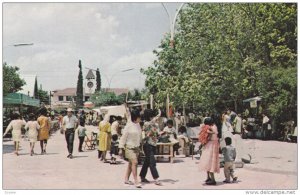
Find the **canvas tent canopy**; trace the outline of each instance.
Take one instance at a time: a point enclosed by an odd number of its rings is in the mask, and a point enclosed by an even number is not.
[[[126,109],[124,105],[120,105],[118,106],[103,106],[99,108],[101,109],[99,109],[101,114],[109,114],[111,117],[111,115],[124,117],[126,114]],[[95,110],[94,108],[93,110]]]
[[[3,104],[6,105],[21,105],[28,106],[39,107],[40,105],[40,100],[32,98],[24,94],[18,93],[11,93],[4,97],[3,98]]]

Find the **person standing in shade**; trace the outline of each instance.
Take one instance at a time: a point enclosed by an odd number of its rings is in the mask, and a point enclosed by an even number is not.
[[[76,130],[78,132],[79,144],[78,152],[83,152],[82,147],[84,140],[85,136],[87,136],[86,133],[85,122],[84,120],[80,120],[80,124]]]
[[[30,155],[32,156],[34,153],[34,147],[36,140],[37,142],[38,131],[40,128],[40,126],[36,120],[35,114],[31,113],[29,115],[29,120],[26,124],[25,129],[26,131],[28,128],[28,136],[30,143]]]
[[[47,141],[49,138],[49,134],[51,125],[50,122],[49,117],[47,117],[48,112],[46,108],[42,108],[40,111],[40,116],[37,120],[38,123],[40,127],[38,138],[39,142],[40,140],[41,151],[41,155],[46,154],[46,151]]]
[[[69,154],[67,157],[68,158],[72,159],[73,157],[72,152],[73,154],[73,150],[74,136],[75,128],[77,127],[78,123],[78,119],[73,114],[73,110],[70,108],[67,109],[67,114],[63,119],[63,124],[65,135],[66,143],[67,141],[67,146]]]
[[[11,129],[12,131],[12,138],[14,142],[15,150],[15,152],[14,152],[18,157],[19,153],[18,155],[19,146],[19,143],[21,139],[21,131],[22,127],[26,125],[26,124],[25,120],[22,120],[20,114],[18,113],[14,113],[12,116],[12,120],[7,127],[5,133],[3,134],[3,138]]]
[[[145,160],[144,162],[140,173],[141,181],[145,183],[150,183],[146,178],[148,168],[150,168],[151,173],[156,185],[161,185],[161,184],[158,180],[159,176],[158,172],[156,168],[156,161],[154,156],[156,152],[156,144],[158,140],[159,131],[159,127],[155,123],[158,118],[159,118],[161,114],[160,110],[159,109],[159,113],[156,117],[152,117],[154,116],[153,110],[145,110],[144,115],[145,120],[146,120],[143,127],[144,132],[144,136],[143,140],[144,140],[143,150],[145,154]]]
[[[111,126],[109,122],[110,117],[107,113],[104,118],[104,120],[99,123],[99,149],[101,156],[100,160],[106,163],[108,162],[106,158],[106,154],[109,149],[110,151],[111,141]]]
[[[241,114],[238,114],[235,118],[233,124],[234,122],[234,132],[238,134],[241,134],[242,132],[242,121]]]
[[[132,172],[134,179],[134,183],[137,188],[141,188],[141,185],[138,180],[137,174],[138,158],[140,150],[140,146],[142,141],[142,132],[140,124],[141,120],[141,118],[140,114],[138,110],[133,110],[127,118],[128,120],[121,138],[119,144],[119,155],[121,156],[125,156],[128,160],[129,161],[125,176],[125,184],[132,185],[133,183],[129,181],[129,178]]]
[[[116,155],[118,154],[116,145],[118,144],[117,140],[119,139],[118,132],[119,127],[120,129],[120,125],[122,121],[122,117],[118,116],[117,116],[115,121],[113,123],[112,121],[111,130],[111,137],[112,135],[111,148],[110,153],[112,161],[115,162],[116,159],[115,156]]]
[[[262,115],[263,119],[262,124],[263,136],[263,140],[268,140],[270,136],[269,130],[268,129],[269,123],[269,119],[265,113],[263,114]]]

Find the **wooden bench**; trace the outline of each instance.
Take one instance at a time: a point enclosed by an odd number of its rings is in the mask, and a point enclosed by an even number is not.
[[[157,143],[157,149],[155,157],[156,159],[160,157],[165,157],[169,158],[169,162],[173,163],[174,159],[173,145],[175,144],[172,143]]]

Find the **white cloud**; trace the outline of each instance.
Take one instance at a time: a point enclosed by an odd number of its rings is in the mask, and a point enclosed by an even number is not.
[[[144,83],[144,76],[140,74],[139,69],[151,65],[155,57],[152,53],[152,50],[157,47],[164,33],[169,31],[169,22],[160,3],[3,3],[3,45],[5,46],[3,50],[3,60],[12,65],[18,65],[22,74],[37,74],[39,83],[42,83],[44,89],[50,90],[69,87],[76,87],[78,71],[78,59],[82,60],[83,67],[87,67],[95,69],[100,68],[101,72],[109,76],[114,74],[118,71],[130,68],[135,68],[135,71],[125,72],[118,75],[112,85],[114,87],[143,87]],[[19,43],[27,43],[32,41],[34,45],[30,47],[9,47],[8,45]],[[88,69],[83,69],[84,77]],[[107,85],[103,77],[104,86]]]
[[[161,3],[144,3],[144,6],[147,8],[151,9],[155,8],[159,8],[162,7]]]

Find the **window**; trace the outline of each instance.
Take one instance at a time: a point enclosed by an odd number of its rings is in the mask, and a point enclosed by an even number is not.
[[[66,96],[66,101],[72,101],[72,96]]]
[[[89,96],[85,96],[85,101],[88,101],[90,97]]]
[[[64,96],[58,96],[58,100],[61,101],[65,100],[64,99]]]

